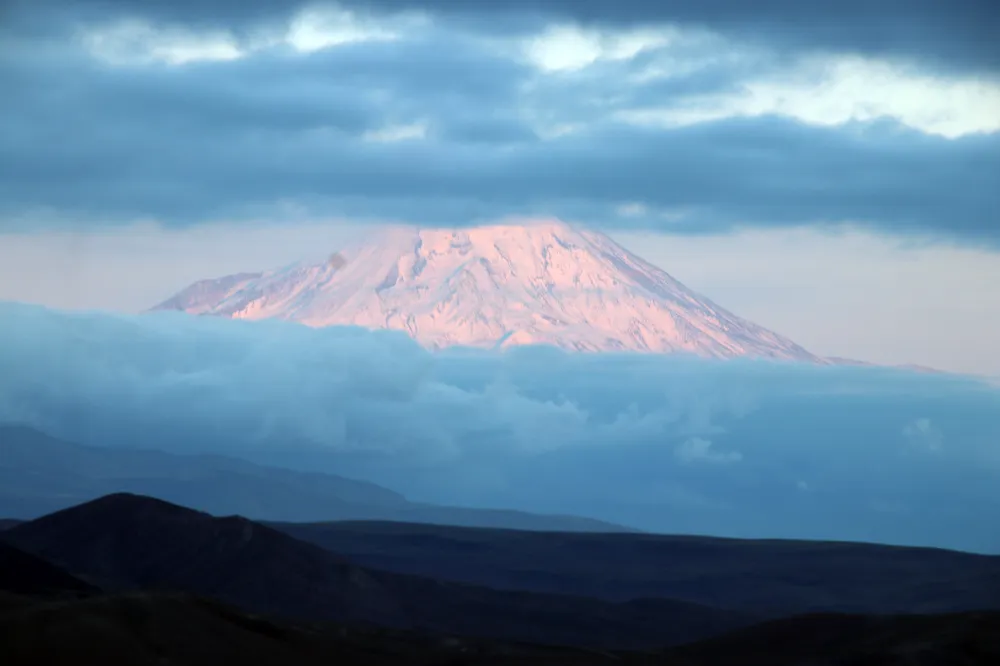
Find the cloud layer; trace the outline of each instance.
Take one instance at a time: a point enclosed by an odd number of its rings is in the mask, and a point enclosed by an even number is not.
[[[947,66],[997,71],[1000,67],[1000,55],[992,28],[999,14],[991,0],[848,0],[836,3],[804,3],[793,0],[766,0],[750,4],[737,0],[673,0],[656,4],[642,0],[622,0],[612,3],[601,0],[489,0],[472,4],[457,0],[345,0],[338,6],[368,14],[405,12],[429,15],[492,31],[523,32],[552,21],[581,23],[592,26],[619,27],[671,24],[711,30],[739,38],[779,45],[791,51],[851,51],[876,56],[894,55],[933,61]],[[64,16],[126,15],[159,22],[243,31],[286,22],[289,16],[308,8],[332,4],[306,0],[148,0],[140,3],[132,0],[21,0],[21,6],[43,7],[49,12]]]
[[[641,3],[589,3],[475,4],[475,10],[447,2],[369,2],[357,4],[60,2],[15,4],[0,46],[0,82],[8,93],[0,121],[0,229],[82,228],[140,220],[186,226],[212,220],[281,220],[333,216],[439,224],[466,224],[512,215],[555,215],[607,227],[714,233],[740,227],[854,223],[896,233],[921,234],[995,245],[1000,238],[995,212],[1000,206],[1000,83],[996,52],[983,43],[986,5],[969,0],[966,12],[932,3],[864,5],[854,14],[838,5],[838,21],[795,3],[769,2],[752,10],[735,2],[672,3],[667,14]]]
[[[252,323],[168,315],[132,317],[90,313],[66,314],[6,303],[0,307],[0,421],[28,423],[68,439],[95,444],[222,452],[287,466],[321,469],[377,481],[421,500],[589,515],[658,530],[753,536],[859,539],[1000,551],[994,518],[1000,508],[1000,391],[984,383],[961,378],[859,368],[827,368],[747,362],[715,363],[680,357],[566,354],[545,348],[518,348],[502,354],[463,350],[431,355],[403,335],[346,328],[314,329],[275,322]]]

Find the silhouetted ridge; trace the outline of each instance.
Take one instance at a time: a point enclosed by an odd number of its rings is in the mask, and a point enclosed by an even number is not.
[[[109,512],[120,512],[130,515],[149,512],[159,516],[168,516],[192,518],[196,515],[201,517],[212,518],[208,513],[186,507],[164,500],[144,495],[126,492],[115,492],[64,510],[56,512],[36,521],[49,520],[68,513],[75,519],[92,511],[103,518]]]
[[[3,534],[12,543],[111,591],[152,590],[187,592],[212,597],[248,610],[288,618],[362,623],[435,632],[560,644],[584,644],[599,647],[650,647],[708,636],[755,621],[759,616],[668,599],[619,604],[582,597],[503,590],[362,568],[327,550],[239,516],[219,518],[150,498],[118,493],[17,526]]]
[[[69,569],[84,572],[116,588],[167,587],[182,590],[203,590],[209,587],[225,594],[228,581],[235,584],[242,573],[257,568],[264,573],[278,562],[298,565],[302,571],[313,571],[324,566],[345,565],[346,561],[318,547],[297,540],[276,530],[237,516],[220,518],[154,498],[127,493],[115,493],[17,526],[7,531],[5,536],[13,542]]]

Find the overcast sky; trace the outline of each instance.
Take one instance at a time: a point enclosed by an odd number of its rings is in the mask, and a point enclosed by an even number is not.
[[[889,363],[915,362],[945,369],[1000,374],[1000,48],[995,40],[1000,10],[993,0],[843,0],[836,2],[713,0],[666,2],[571,0],[374,0],[336,5],[266,0],[13,0],[0,15],[0,297],[58,306],[140,310],[197,278],[268,267],[334,247],[372,222],[398,221],[429,225],[473,224],[514,215],[554,216],[605,230],[631,249],[721,304],[816,351]]]

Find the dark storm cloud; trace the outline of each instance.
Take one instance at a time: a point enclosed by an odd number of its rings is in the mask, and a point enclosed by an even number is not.
[[[842,51],[881,56],[898,56],[932,62],[941,67],[1000,72],[1000,50],[996,32],[1000,22],[1000,6],[993,0],[841,0],[837,2],[803,2],[799,0],[667,0],[661,3],[649,0],[488,0],[476,3],[465,0],[348,0],[340,5],[374,13],[406,11],[426,11],[480,30],[521,32],[537,29],[544,21],[561,20],[593,25],[628,26],[667,22],[708,29],[738,38],[759,41],[791,51]],[[15,0],[15,7],[22,9],[30,6],[35,14],[45,11],[86,18],[114,16],[142,17],[165,22],[224,27],[238,31],[257,25],[283,21],[300,8],[325,3],[294,0],[29,0]]]

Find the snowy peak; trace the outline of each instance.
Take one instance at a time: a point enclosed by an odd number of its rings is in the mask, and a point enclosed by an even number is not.
[[[734,315],[692,291],[660,269],[632,254],[603,234],[574,228],[557,220],[461,229],[388,228],[370,236],[366,241],[334,253],[322,262],[294,264],[274,271],[241,274],[198,282],[155,308],[247,319],[279,318],[313,326],[352,325],[403,330],[430,349],[457,346],[493,347],[520,344],[548,344],[579,351],[687,352],[717,358],[748,356],[815,361],[821,360],[789,340]]]

